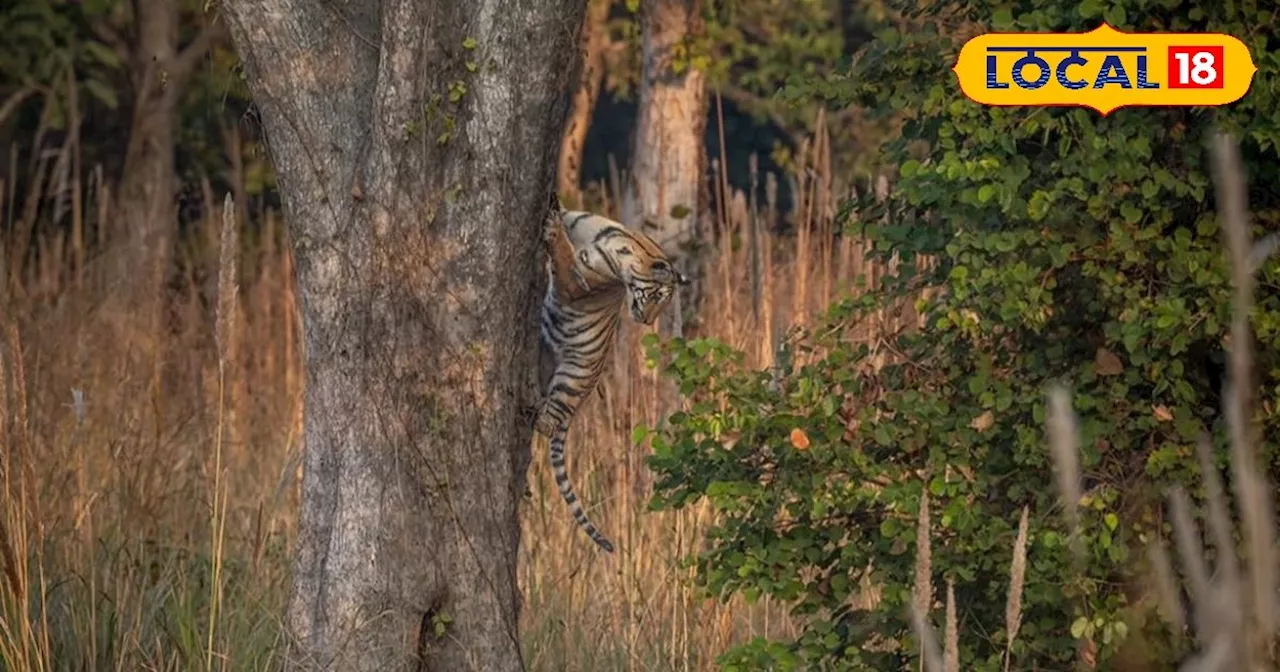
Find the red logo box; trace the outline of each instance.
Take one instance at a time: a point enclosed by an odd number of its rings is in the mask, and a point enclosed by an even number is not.
[[[1222,89],[1224,84],[1224,46],[1168,46],[1168,89]]]

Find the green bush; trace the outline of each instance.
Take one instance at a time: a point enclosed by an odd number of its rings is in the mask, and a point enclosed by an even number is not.
[[[899,168],[892,195],[884,204],[850,203],[862,222],[848,232],[868,235],[880,255],[937,255],[936,269],[916,279],[943,288],[937,298],[919,305],[927,326],[894,342],[902,357],[874,374],[861,365],[868,349],[839,340],[839,327],[900,295],[911,277],[891,277],[866,298],[834,304],[818,329],[793,343],[796,353],[818,348],[803,367],[783,363],[776,373],[746,370],[741,353],[708,339],[649,345],[688,397],[688,411],[672,415],[652,435],[655,507],[679,507],[706,497],[719,515],[696,562],[699,580],[712,595],[769,596],[792,603],[806,625],[796,641],[753,642],[723,655],[724,669],[901,669],[919,656],[905,607],[910,602],[921,490],[929,489],[935,600],[953,579],[959,612],[961,670],[1001,670],[1009,567],[1021,508],[1031,510],[1022,624],[1012,648],[1019,669],[1068,669],[1083,637],[1097,647],[1097,662],[1144,659],[1164,669],[1186,653],[1186,644],[1152,618],[1146,593],[1144,543],[1168,535],[1160,493],[1175,482],[1200,493],[1194,449],[1198,436],[1209,433],[1224,465],[1226,438],[1220,411],[1231,297],[1228,263],[1214,207],[1206,139],[1215,127],[1242,137],[1256,236],[1279,229],[1276,159],[1280,130],[1278,29],[1260,3],[1112,2],[1057,3],[1033,0],[1015,3],[897,3],[901,20],[879,32],[847,75],[819,82],[796,80],[786,94],[837,96],[907,120],[903,134],[880,147],[884,161]],[[1103,117],[1089,109],[986,108],[964,99],[950,70],[965,35],[996,31],[1088,31],[1104,18],[1120,31],[1224,31],[1246,42],[1259,70],[1245,99],[1223,108],[1122,109]],[[1086,558],[1082,579],[1072,570],[1045,434],[1045,390],[1054,381],[1068,385],[1079,420],[1085,494],[1080,513]],[[1255,417],[1262,425],[1266,466],[1276,472],[1280,392],[1280,266],[1273,261],[1259,271],[1253,322],[1261,387]],[[870,611],[852,610],[850,600],[869,561],[884,598]],[[809,440],[792,442],[798,428]]]

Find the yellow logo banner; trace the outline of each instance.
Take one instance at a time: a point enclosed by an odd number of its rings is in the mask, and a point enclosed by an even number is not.
[[[1256,69],[1245,44],[1231,35],[1204,33],[1123,33],[1105,24],[1088,33],[989,33],[972,38],[964,45],[952,70],[956,73],[963,93],[977,103],[994,106],[1087,106],[1104,115],[1125,106],[1218,106],[1237,101],[1249,90]]]

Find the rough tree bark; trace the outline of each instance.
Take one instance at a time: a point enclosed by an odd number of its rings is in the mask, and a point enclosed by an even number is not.
[[[702,25],[698,0],[643,0],[642,73],[630,182],[630,224],[637,224],[670,254],[683,256],[681,247],[693,241],[700,209],[705,161],[704,143],[707,109],[704,75],[681,56],[686,40],[700,36]]]
[[[330,669],[501,671],[522,669],[517,634],[519,592],[517,584],[518,506],[524,490],[536,389],[536,312],[541,286],[539,229],[551,190],[585,3],[564,0],[227,0],[224,7],[261,116],[277,172],[298,273],[306,351],[305,462],[294,584],[287,619],[295,641],[290,659],[297,665]]]
[[[557,177],[558,191],[566,207],[581,208],[581,165],[586,139],[605,72],[604,53],[609,43],[607,21],[612,0],[589,0],[587,14],[582,33],[581,47],[583,52],[579,83],[574,93],[568,122],[561,141]]]

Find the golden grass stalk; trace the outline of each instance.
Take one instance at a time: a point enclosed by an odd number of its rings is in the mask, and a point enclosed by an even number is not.
[[[1233,480],[1240,506],[1247,552],[1253,557],[1249,564],[1254,617],[1260,630],[1270,638],[1276,627],[1276,582],[1275,521],[1269,494],[1256,456],[1257,428],[1250,417],[1254,392],[1252,338],[1248,323],[1253,304],[1254,272],[1261,260],[1255,260],[1247,203],[1246,179],[1236,140],[1228,135],[1216,133],[1213,142],[1213,159],[1216,197],[1230,262],[1234,289],[1230,353],[1229,392],[1226,396],[1226,415],[1231,436]]]
[[[927,621],[927,616],[918,611],[914,603],[910,606],[910,614],[913,628],[921,642],[921,659],[920,668],[926,672],[945,672],[942,653],[932,627]]]
[[[38,535],[45,522],[41,517],[34,483],[28,415],[27,383],[22,356],[22,342],[16,325],[10,325],[9,344],[12,380],[14,422],[6,435],[2,435],[5,458],[4,490],[0,495],[4,507],[0,512],[0,561],[4,562],[5,581],[0,586],[0,660],[7,662],[10,669],[43,671],[53,668],[52,645],[49,636],[48,606],[44,599],[46,584],[43,569],[43,545]],[[38,602],[39,620],[31,619],[32,602]],[[7,412],[6,403],[0,394],[0,412]],[[37,586],[32,586],[33,568],[38,576]],[[30,563],[34,552],[35,567]],[[0,366],[0,379],[5,374]]]
[[[212,669],[215,652],[215,641],[223,584],[222,576],[228,491],[223,481],[223,456],[225,429],[224,412],[231,344],[236,326],[236,305],[238,290],[238,242],[235,209],[232,197],[229,192],[224,199],[220,241],[217,307],[215,317],[215,337],[218,359],[218,408],[214,456],[212,511],[211,515],[212,577],[210,588],[209,624],[206,639],[206,669]]]
[[[224,200],[220,233],[220,243],[217,306],[215,317],[215,335],[219,366],[224,368],[228,363],[229,353],[232,335],[236,326],[236,305],[239,290],[238,279],[238,239],[234,205],[232,197],[229,192]]]
[[[933,597],[930,535],[930,519],[928,490],[927,483],[921,493],[916,542],[916,550],[912,612],[926,627]],[[921,667],[925,665],[926,652],[922,650]],[[923,638],[921,642],[923,648],[926,644]],[[941,669],[939,667],[929,669]]]
[[[1203,644],[1208,644],[1207,630],[1212,624],[1212,620],[1206,621],[1205,617],[1210,600],[1209,570],[1199,536],[1192,518],[1190,500],[1184,489],[1179,486],[1173,486],[1169,492],[1171,521],[1178,550],[1189,585],[1190,594],[1195,611],[1195,626]]]
[[[957,610],[954,591],[954,578],[948,577],[947,584],[947,596],[945,616],[944,661],[945,672],[959,672],[958,625]]]
[[[1024,587],[1026,566],[1029,507],[1025,505],[1022,509],[1017,536],[1014,545],[1005,617],[1006,623],[1007,641],[1004,659],[1004,670],[1007,672],[1010,668],[1013,644],[1016,639],[1021,622],[1021,600]]]
[[[1234,290],[1229,373],[1222,400],[1231,446],[1230,457],[1233,487],[1240,512],[1249,570],[1248,590],[1240,578],[1225,492],[1213,461],[1207,436],[1197,441],[1197,455],[1206,493],[1208,525],[1219,557],[1216,574],[1211,574],[1192,515],[1189,496],[1180,487],[1171,488],[1169,496],[1175,543],[1189,584],[1196,638],[1201,650],[1179,669],[1186,671],[1216,672],[1273,669],[1277,602],[1275,533],[1269,486],[1256,456],[1257,427],[1252,421],[1253,361],[1248,320],[1253,302],[1253,274],[1274,247],[1268,240],[1254,246],[1250,240],[1244,175],[1235,140],[1217,133],[1212,146],[1218,208],[1231,267]],[[1169,620],[1179,632],[1182,626],[1170,564],[1158,541],[1151,550],[1159,594]]]
[[[1147,546],[1148,556],[1153,572],[1153,579],[1162,614],[1172,627],[1174,634],[1179,635],[1183,633],[1186,626],[1185,617],[1178,591],[1171,560],[1163,544],[1156,540],[1151,540]]]
[[[0,496],[6,504],[6,513],[12,509],[14,493],[12,480],[13,472],[13,442],[8,435],[7,420],[9,410],[7,404],[7,376],[3,348],[0,348],[0,448],[2,446],[4,489]],[[4,518],[0,516],[0,562],[4,563],[3,569],[8,588],[14,596],[23,594],[23,584],[14,550],[14,539]]]
[[[1049,403],[1048,424],[1051,454],[1055,465],[1056,481],[1073,540],[1077,536],[1079,525],[1078,507],[1082,496],[1080,477],[1077,422],[1071,407],[1069,394],[1065,388],[1055,384],[1049,391],[1048,399]]]

